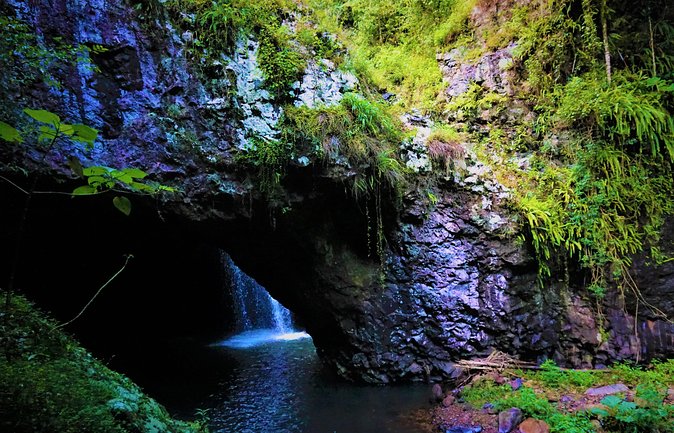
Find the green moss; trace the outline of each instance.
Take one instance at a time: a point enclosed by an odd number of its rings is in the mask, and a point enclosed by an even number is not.
[[[280,26],[276,27],[268,25],[261,29],[259,34],[260,44],[258,55],[258,62],[264,74],[266,86],[278,99],[287,99],[292,84],[296,81],[300,79],[306,66],[306,61],[299,53],[290,48],[289,43],[289,36],[288,29],[284,26]]]
[[[151,424],[163,426],[163,430],[185,433],[206,432],[205,426],[174,421],[163,408],[142,393],[138,387],[125,377],[108,369],[92,357],[73,340],[55,328],[55,324],[40,314],[23,298],[13,295],[10,309],[6,309],[3,301],[0,322],[4,352],[0,358],[0,405],[3,409],[0,419],[0,430],[16,432],[56,432],[71,433],[88,432],[113,433],[150,432],[145,426]]]

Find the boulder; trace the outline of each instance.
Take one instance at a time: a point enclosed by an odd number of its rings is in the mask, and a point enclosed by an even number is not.
[[[549,433],[550,431],[549,427],[546,422],[532,418],[528,418],[522,422],[518,427],[518,433]]]
[[[612,395],[614,394],[628,392],[629,388],[625,385],[621,383],[617,383],[600,387],[590,388],[584,392],[589,396],[593,396],[602,398],[608,395]]]
[[[498,433],[508,433],[513,432],[522,420],[523,415],[521,409],[517,408],[510,408],[510,409],[500,412],[498,416],[499,424]]]

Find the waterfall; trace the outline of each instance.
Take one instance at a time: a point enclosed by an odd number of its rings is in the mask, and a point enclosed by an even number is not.
[[[291,312],[282,305],[269,294],[266,289],[236,266],[229,255],[223,252],[222,257],[223,265],[229,277],[229,284],[234,305],[234,311],[236,318],[237,334],[217,344],[231,347],[242,348],[252,347],[268,342],[282,340],[290,340],[309,337],[307,333],[295,331],[293,324]]]

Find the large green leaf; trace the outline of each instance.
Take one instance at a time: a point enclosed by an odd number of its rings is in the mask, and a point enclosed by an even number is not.
[[[56,125],[60,124],[60,120],[59,116],[53,113],[46,110],[42,110],[24,109],[25,113],[34,119],[40,122],[56,126]]]
[[[89,176],[87,180],[87,181],[89,185],[93,185],[95,186],[105,184],[108,179],[102,176]]]
[[[83,169],[83,174],[86,176],[98,176],[108,174],[112,169],[109,168],[104,166],[91,166]]]
[[[125,197],[121,196],[117,196],[113,198],[113,204],[118,210],[126,215],[130,215],[131,209],[131,203],[129,199]]]
[[[135,168],[126,168],[122,170],[120,170],[135,179],[141,179],[145,178],[148,174],[145,172],[139,169]]]
[[[73,125],[65,124],[66,123],[61,123],[58,129],[59,133],[69,136],[72,136],[74,132],[74,128]]]
[[[73,127],[74,133],[71,138],[76,141],[78,141],[92,146],[98,135],[98,130],[92,128],[88,126],[80,124],[75,124],[71,126]]]
[[[111,176],[116,180],[123,183],[128,184],[132,183],[133,181],[133,177],[123,171],[118,170],[114,170],[111,172]]]
[[[39,129],[40,130],[40,134],[38,138],[39,141],[48,141],[50,142],[55,139],[58,135],[57,131],[51,127],[45,125],[41,125]]]
[[[19,143],[23,141],[23,139],[19,131],[8,124],[4,122],[0,121],[0,138],[6,141],[11,142],[15,142]]]
[[[87,185],[83,186],[81,186],[75,189],[72,193],[74,195],[89,195],[94,194],[97,192],[95,188],[91,186]]]

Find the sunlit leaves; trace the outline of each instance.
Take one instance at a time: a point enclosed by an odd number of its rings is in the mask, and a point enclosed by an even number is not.
[[[60,120],[59,116],[46,110],[37,110],[25,108],[23,113],[25,113],[34,119],[40,122],[45,123],[56,126],[56,125],[60,124]]]
[[[72,124],[73,132],[71,139],[80,142],[87,144],[90,148],[94,143],[98,135],[98,130],[92,128],[88,126],[80,124]]]
[[[15,142],[19,143],[23,141],[23,139],[19,131],[5,122],[0,121],[0,139],[9,142]]]
[[[80,159],[73,155],[68,160],[68,165],[74,174],[86,180],[87,184],[76,188],[70,193],[74,196],[93,195],[112,190],[122,190],[145,194],[155,194],[159,192],[175,192],[175,189],[155,182],[147,182],[143,180],[149,175],[145,171],[135,168],[126,168],[118,169],[99,165],[83,167]],[[46,153],[63,140],[68,140],[85,144],[87,148],[91,149],[98,135],[98,131],[86,125],[80,124],[69,124],[62,122],[58,115],[46,110],[25,108],[24,113],[39,123],[37,141],[48,145]],[[19,143],[23,141],[23,136],[21,132],[12,126],[4,122],[0,122],[0,140]],[[129,215],[131,211],[131,202],[127,197],[117,196],[113,200],[113,205],[125,215]]]

